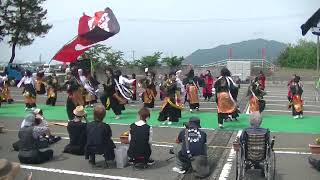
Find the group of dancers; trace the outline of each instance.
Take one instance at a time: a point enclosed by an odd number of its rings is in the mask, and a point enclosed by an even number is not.
[[[134,73],[131,78],[125,75],[119,70],[114,71],[110,68],[105,69],[105,76],[98,82],[96,75],[87,70],[74,68],[72,71],[68,71],[64,85],[68,95],[67,98],[66,109],[69,121],[74,118],[73,110],[78,106],[86,106],[91,107],[100,100],[107,110],[112,110],[116,116],[115,119],[120,119],[122,112],[130,101],[137,99],[137,94],[138,87],[142,88],[143,92],[139,94],[144,107],[151,109],[155,107],[156,98],[158,94],[157,89],[159,85],[161,104],[158,119],[164,125],[169,125],[174,122],[178,122],[181,117],[181,111],[185,108],[184,105],[188,102],[190,112],[199,111],[200,105],[199,100],[201,86],[204,99],[209,101],[214,94],[217,105],[218,126],[222,129],[224,121],[231,121],[236,120],[239,116],[239,109],[237,100],[238,92],[240,87],[238,82],[234,82],[230,72],[227,68],[222,68],[219,77],[214,78],[208,69],[205,75],[195,76],[194,71],[191,66],[188,72],[183,79],[181,70],[169,72],[169,75],[161,76],[161,82],[157,84],[155,73],[146,68],[144,77],[137,81]],[[36,98],[38,94],[47,94],[47,100],[45,104],[55,106],[57,98],[57,94],[60,87],[55,73],[47,77],[40,70],[37,74],[35,79],[31,72],[27,70],[17,87],[24,87],[23,94],[25,98],[25,109],[32,109],[36,107]],[[262,113],[266,105],[264,98],[265,93],[265,84],[266,78],[262,71],[254,78],[249,86],[247,95],[249,98],[249,113],[256,112]],[[303,102],[301,98],[303,91],[299,76],[294,75],[288,84],[289,93],[288,91],[289,108],[292,108],[292,114],[294,118],[302,118],[303,112]],[[1,100],[11,103],[13,100],[10,94],[9,83],[7,77],[1,77]],[[99,90],[99,83],[101,83],[103,90]]]

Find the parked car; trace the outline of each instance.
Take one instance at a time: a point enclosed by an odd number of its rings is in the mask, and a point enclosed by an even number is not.
[[[24,67],[23,69],[19,64],[14,64],[10,63],[6,66],[5,70],[5,74],[7,74],[8,78],[10,81],[14,81],[16,85],[21,79],[22,79],[24,71]]]

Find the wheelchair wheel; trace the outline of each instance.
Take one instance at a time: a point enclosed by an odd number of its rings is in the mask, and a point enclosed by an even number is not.
[[[236,152],[236,180],[244,180],[245,166],[244,162],[244,158],[241,152],[240,153],[241,149],[240,151]]]
[[[265,172],[267,180],[274,180],[275,178],[276,173],[275,175],[276,170],[275,172],[276,166],[276,159],[275,152],[273,151],[271,151],[268,158],[266,166],[267,166],[266,170],[268,171]]]

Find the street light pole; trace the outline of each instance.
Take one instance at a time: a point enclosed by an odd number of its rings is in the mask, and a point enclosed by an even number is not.
[[[319,58],[320,59],[319,55],[320,57],[320,48],[319,35],[317,37],[317,71],[319,74],[319,60],[320,62]]]

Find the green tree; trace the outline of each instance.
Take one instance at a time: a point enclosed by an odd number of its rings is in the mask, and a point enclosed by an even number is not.
[[[107,65],[114,67],[122,66],[124,62],[123,55],[125,54],[121,51],[109,51],[109,52],[105,54],[104,61],[105,61]]]
[[[46,19],[47,11],[40,6],[47,0],[5,0],[0,6],[0,18],[2,22],[0,22],[1,27],[0,28],[0,39],[2,39],[1,36],[4,37],[9,36],[9,40],[8,42],[11,47],[11,57],[9,63],[12,63],[15,57],[16,46],[27,46],[33,43],[36,37],[43,37],[53,26],[42,22]]]
[[[184,57],[180,57],[175,56],[171,57],[166,57],[162,59],[162,62],[167,63],[165,64],[171,68],[175,68],[179,66],[181,66],[182,63],[184,59]]]
[[[108,47],[102,44],[97,44],[93,46],[82,55],[81,54],[80,60],[83,59],[90,59],[92,62],[93,67],[95,70],[101,68],[102,68],[108,65],[108,66],[117,67],[123,65],[124,60],[123,59],[123,52],[119,51],[112,51],[112,47]]]
[[[297,45],[289,44],[287,48],[279,55],[278,60],[279,63],[281,67],[300,68],[314,69],[316,66],[316,52],[317,46],[315,42],[303,40],[299,40],[298,44]]]
[[[144,68],[146,67],[150,68],[158,66],[160,66],[160,60],[162,53],[163,52],[155,52],[153,55],[147,56],[142,57],[140,60],[136,60],[136,65],[137,63],[140,67]]]

